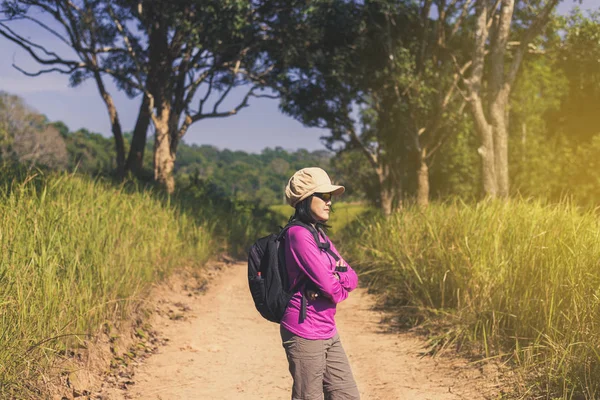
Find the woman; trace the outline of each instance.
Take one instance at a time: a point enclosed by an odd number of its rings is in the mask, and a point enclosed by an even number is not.
[[[284,239],[286,264],[290,285],[294,292],[280,324],[281,335],[293,381],[292,400],[311,400],[324,398],[334,400],[354,400],[360,397],[349,363],[337,332],[335,321],[336,305],[345,299],[357,285],[357,275],[344,261],[321,228],[329,219],[332,195],[341,195],[345,190],[343,186],[332,185],[329,177],[325,171],[319,168],[305,168],[296,172],[289,180],[285,193],[289,204],[296,209],[292,222],[301,222],[317,230],[321,246],[315,240],[313,232],[304,226],[293,226],[288,229]]]

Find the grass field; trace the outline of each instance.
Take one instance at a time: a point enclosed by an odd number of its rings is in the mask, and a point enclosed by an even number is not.
[[[470,348],[485,357],[500,357],[523,369],[530,385],[521,393],[526,398],[569,399],[600,399],[600,222],[596,212],[584,212],[568,204],[548,206],[537,202],[511,201],[497,202],[432,204],[425,210],[407,207],[388,218],[362,204],[336,203],[329,222],[335,242],[366,284],[381,294],[382,302],[399,315],[407,326],[418,324],[431,331],[431,341],[438,347]],[[143,298],[148,286],[166,276],[180,264],[201,266],[216,251],[226,249],[236,255],[243,254],[245,246],[272,228],[272,212],[283,227],[294,210],[286,205],[273,205],[268,212],[235,202],[222,209],[200,197],[191,197],[186,201],[198,210],[183,210],[164,197],[74,175],[24,176],[12,179],[6,173],[0,189],[0,398],[38,398],[35,382],[53,362],[53,358],[97,332],[104,323],[118,320]]]
[[[8,172],[0,184],[0,353],[0,398],[44,398],[37,390],[36,382],[48,369],[56,356],[96,334],[104,323],[118,320],[143,298],[147,285],[164,277],[176,266],[183,264],[201,266],[212,253],[212,231],[207,225],[199,224],[169,204],[160,201],[150,192],[129,193],[121,187],[81,177],[68,175],[31,176],[10,180]]]
[[[433,204],[427,209],[407,208],[386,219],[380,217],[364,220],[343,232],[343,250],[362,277],[409,326],[420,323],[433,329],[432,343],[442,346],[471,347],[486,357],[501,355],[526,371],[530,392],[525,391],[525,398],[537,398],[533,394],[544,394],[549,399],[600,399],[600,222],[595,212],[583,212],[567,204],[549,206],[534,202],[511,201],[507,202],[483,202],[476,205],[452,204]]]

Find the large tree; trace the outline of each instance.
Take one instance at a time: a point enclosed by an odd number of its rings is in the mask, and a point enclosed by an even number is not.
[[[149,121],[155,126],[154,169],[155,179],[170,192],[174,190],[173,168],[178,144],[192,124],[203,119],[231,116],[249,104],[249,99],[265,86],[267,75],[271,70],[269,62],[263,55],[265,43],[272,43],[274,35],[280,31],[268,25],[281,10],[292,9],[291,4],[278,7],[277,2],[250,2],[239,0],[192,0],[173,3],[125,0],[110,2],[95,0],[78,1],[62,0],[4,1],[4,11],[10,20],[0,23],[0,34],[23,47],[37,62],[48,67],[28,74],[33,75],[54,72],[70,74],[72,84],[78,84],[89,78],[94,78],[109,113],[116,145],[118,174],[122,175],[127,168],[136,171],[140,169]],[[142,99],[137,122],[133,135],[129,160],[125,162],[123,136],[117,110],[103,80],[107,77],[112,78],[122,90],[132,97],[138,96]],[[64,57],[17,32],[10,24],[19,20],[24,20],[37,24],[73,49],[73,57]],[[227,97],[233,98],[236,104],[222,107]],[[49,16],[52,20],[51,24],[46,22]]]
[[[477,151],[481,155],[483,186],[485,194],[491,197],[507,197],[509,192],[508,147],[509,101],[512,88],[521,66],[524,57],[527,53],[532,42],[542,31],[549,21],[552,13],[559,0],[541,0],[522,2],[511,0],[475,0],[475,25],[473,35],[473,50],[470,60],[472,64],[468,74],[461,72],[467,92],[469,107],[481,144]],[[461,70],[458,62],[456,70]]]
[[[332,133],[326,139],[331,149],[356,149],[366,157],[377,177],[379,184],[379,202],[386,215],[401,203],[410,181],[417,187],[417,202],[426,206],[429,196],[429,182],[428,167],[432,157],[451,132],[452,119],[449,115],[460,115],[463,102],[456,90],[460,75],[454,69],[453,53],[459,51],[464,40],[461,29],[469,10],[469,1],[438,2],[425,1],[420,4],[410,1],[397,0],[352,2],[330,0],[322,2],[306,20],[304,37],[309,38],[301,44],[297,59],[290,60],[290,72],[281,85],[283,110],[308,125],[327,128]],[[469,65],[468,61],[460,68],[463,72]]]
[[[92,75],[108,111],[115,143],[117,170],[118,175],[123,176],[125,164],[125,149],[120,120],[112,96],[106,89],[101,70],[102,59],[113,50],[114,33],[109,26],[103,23],[96,23],[95,12],[102,7],[100,2],[91,2],[77,5],[68,1],[3,1],[1,11],[8,18],[0,22],[0,35],[19,45],[36,61],[44,67],[37,71],[25,71],[17,65],[13,65],[26,75],[37,76],[47,73],[60,73],[70,75],[72,85],[75,86],[82,82],[84,74]],[[18,32],[13,25],[18,22],[25,23],[30,22],[46,31],[50,36],[72,48],[74,53],[71,57],[66,57],[55,50],[46,48],[22,32]],[[50,25],[43,15],[47,15],[56,21],[57,26]]]

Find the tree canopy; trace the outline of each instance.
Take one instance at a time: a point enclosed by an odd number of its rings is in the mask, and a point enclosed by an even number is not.
[[[368,199],[388,212],[408,201],[426,205],[428,199],[456,195],[471,199],[519,194],[556,200],[569,193],[589,204],[595,203],[595,155],[598,150],[598,106],[600,102],[599,56],[600,18],[598,12],[586,14],[577,10],[567,17],[553,14],[557,0],[538,0],[529,2],[470,0],[448,2],[396,0],[360,1],[335,0],[303,1],[180,1],[173,7],[145,1],[3,1],[6,20],[0,21],[0,34],[20,44],[43,67],[29,73],[66,72],[74,85],[93,78],[106,104],[112,126],[113,144],[101,135],[84,130],[70,133],[64,124],[33,118],[28,132],[49,130],[47,135],[35,136],[18,132],[6,113],[0,126],[2,157],[35,164],[53,163],[40,157],[39,149],[64,141],[69,159],[61,168],[78,166],[94,174],[131,169],[139,179],[153,179],[171,190],[175,182],[202,185],[232,196],[266,204],[281,201],[281,190],[287,175],[307,164],[326,165],[351,187],[357,199]],[[190,125],[203,119],[232,116],[250,104],[252,96],[279,97],[281,110],[306,125],[328,129],[323,154],[269,148],[259,155],[188,144],[181,141]],[[44,28],[74,49],[73,58],[64,58],[11,28],[15,20],[35,21],[35,9],[56,22]],[[126,93],[139,99],[139,114],[133,132],[122,132],[116,107],[103,82],[110,78]],[[231,94],[240,101],[231,108],[221,108]],[[146,140],[149,124],[155,127],[155,138]],[[16,104],[20,101],[5,96],[2,101]]]

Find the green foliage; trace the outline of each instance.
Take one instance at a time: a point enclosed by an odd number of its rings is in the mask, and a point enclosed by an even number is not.
[[[595,213],[586,213],[567,203],[549,206],[536,202],[511,201],[507,202],[483,202],[471,207],[459,202],[431,205],[426,211],[408,207],[387,219],[379,217],[363,218],[343,233],[344,252],[349,255],[349,260],[373,289],[384,295],[387,305],[400,314],[401,320],[410,325],[425,321],[433,336],[432,343],[441,346],[473,345],[485,357],[510,354],[513,362],[526,368],[527,376],[540,392],[567,398],[596,399],[600,394],[600,360],[597,350],[600,345],[600,330],[597,317],[600,309],[598,261],[600,257],[600,224]]]
[[[224,252],[234,257],[245,258],[250,245],[258,238],[276,230],[277,226],[277,219],[271,211],[252,202],[241,200],[226,194],[217,186],[209,182],[199,179],[193,179],[188,182],[181,184],[171,200],[197,220],[207,222],[218,239],[213,243],[215,251]]]
[[[457,197],[467,201],[479,199],[482,191],[481,182],[480,158],[475,149],[478,147],[478,140],[473,129],[471,121],[465,118],[452,129],[456,130],[446,142],[444,142],[432,161],[430,169],[430,181],[432,197],[439,199]]]
[[[59,131],[49,124],[46,117],[32,110],[20,97],[0,91],[0,158],[5,162],[15,162],[30,166],[41,166],[59,170],[66,168],[66,153],[65,142]]]
[[[196,222],[189,214],[180,212],[157,201],[151,192],[128,193],[124,188],[80,176],[63,174],[26,175],[22,172],[4,169],[0,186],[0,218],[1,222],[0,245],[3,249],[0,259],[0,388],[0,398],[40,397],[28,391],[57,355],[96,334],[102,324],[123,317],[142,300],[148,286],[164,277],[175,267],[183,263],[199,267],[213,252],[213,231],[205,224]]]
[[[112,175],[116,166],[114,154],[114,141],[98,133],[91,132],[86,129],[81,129],[74,132],[70,132],[65,135],[69,157],[68,166],[70,170],[76,170],[83,173],[91,175]]]
[[[441,3],[435,7],[444,7],[443,12],[430,13],[431,2],[401,1],[368,2],[350,1],[323,1],[316,4],[318,11],[308,16],[302,27],[308,40],[290,44],[297,52],[286,60],[289,70],[278,87],[282,95],[281,109],[307,126],[316,126],[327,129],[331,132],[326,139],[328,148],[350,152],[343,163],[354,163],[353,156],[365,157],[365,164],[372,172],[362,174],[377,178],[362,187],[371,202],[376,205],[382,201],[392,203],[379,205],[387,208],[415,195],[418,189],[417,172],[423,162],[427,165],[444,140],[459,131],[463,113],[459,111],[462,98],[454,91],[456,67],[453,57],[459,55],[467,37],[461,32],[455,34],[452,24],[461,19],[457,13],[462,7],[462,2],[454,2],[451,7]]]
[[[562,165],[568,166],[567,170],[563,171],[563,175],[568,183],[565,193],[573,199],[576,203],[593,208],[597,208],[599,204],[600,194],[600,176],[597,171],[600,171],[600,134],[595,135],[597,136],[592,137],[589,144],[579,146],[572,152],[564,154],[566,162]]]
[[[554,21],[556,33],[547,35],[543,44],[547,51],[543,54],[533,56],[525,63],[512,95],[510,154],[510,170],[513,181],[513,191],[523,196],[545,199],[556,202],[567,196],[580,205],[594,207],[598,205],[599,194],[595,174],[591,172],[599,153],[597,138],[600,132],[600,115],[597,111],[600,103],[600,81],[598,56],[600,49],[598,38],[600,34],[600,15],[592,12],[588,18],[576,11],[571,16]]]
[[[337,153],[335,157],[331,159],[331,175],[344,184],[346,190],[343,196],[343,201],[366,201],[375,206],[379,206],[380,198],[378,194],[379,185],[378,178],[376,174],[366,158],[360,151],[354,150],[345,150]]]
[[[553,71],[557,73],[553,78],[560,83],[563,73],[567,78],[567,86],[564,90],[560,108],[548,116],[550,132],[564,135],[576,143],[588,142],[595,135],[599,133],[598,128],[600,121],[600,116],[597,111],[600,105],[600,11],[591,12],[586,16],[576,8],[570,16],[560,20],[559,30],[560,36],[548,44],[550,55],[558,68]]]
[[[203,181],[207,185],[213,185],[213,190],[238,201],[251,202],[263,207],[283,202],[283,192],[288,180],[295,171],[305,167],[316,166],[329,170],[331,155],[328,151],[316,151],[310,152],[301,149],[294,152],[289,152],[279,147],[265,149],[259,154],[248,153],[241,151],[219,150],[211,146],[204,145],[200,146],[181,143],[177,158],[175,174],[180,184],[185,186],[191,182]],[[338,177],[332,174],[333,179]]]

